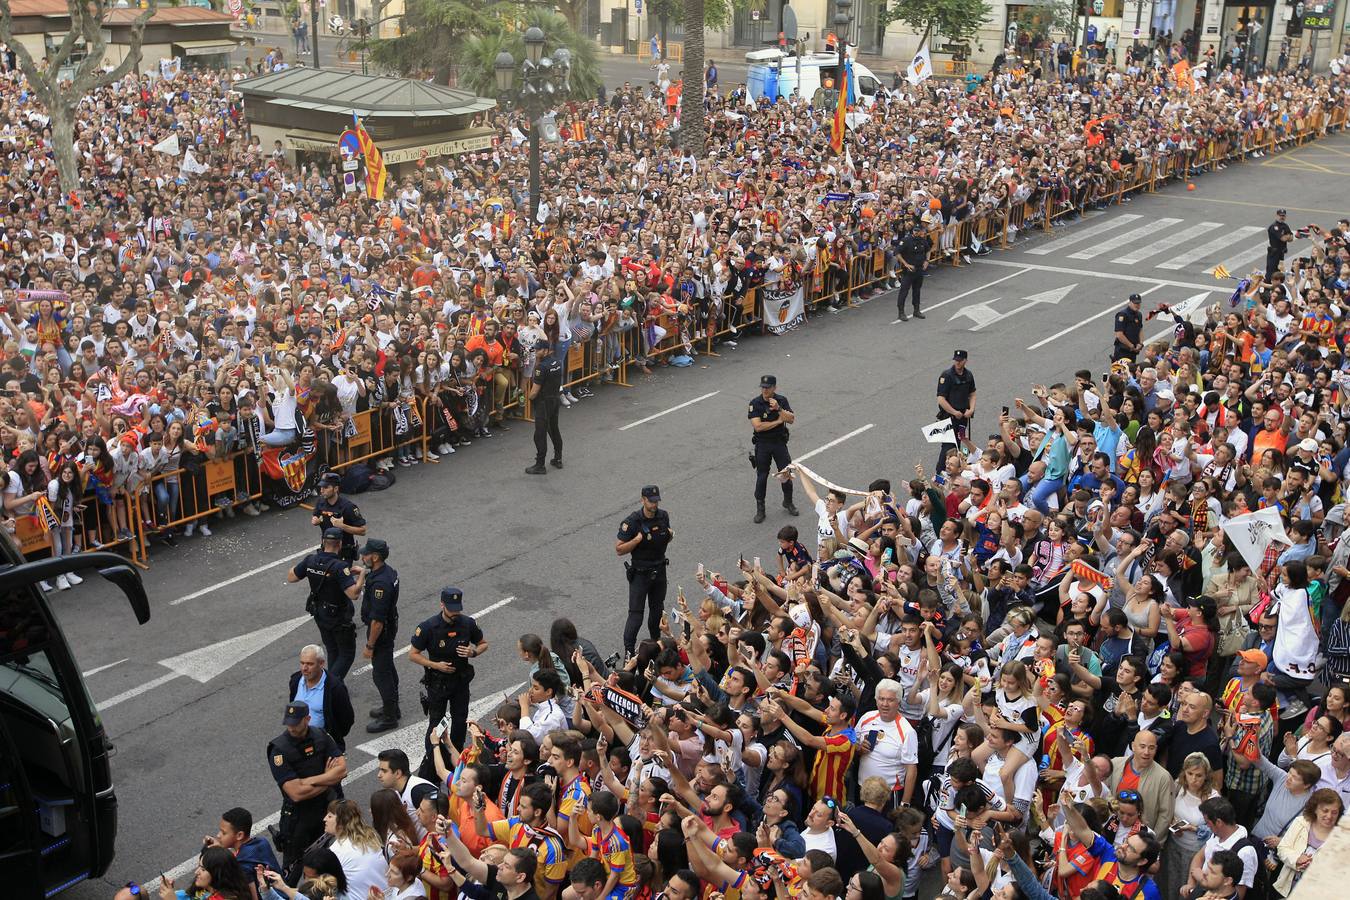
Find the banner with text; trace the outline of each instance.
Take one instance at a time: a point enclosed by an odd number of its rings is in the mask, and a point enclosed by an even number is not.
[[[800,284],[791,290],[761,289],[760,293],[763,306],[763,320],[768,330],[774,334],[782,334],[802,324],[805,320],[804,293],[804,285]]]

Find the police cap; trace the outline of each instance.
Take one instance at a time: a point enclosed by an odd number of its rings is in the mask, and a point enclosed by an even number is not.
[[[462,599],[463,595],[462,591],[457,587],[447,586],[442,589],[441,596],[441,602],[443,607],[448,611],[455,612],[462,611],[463,607]]]
[[[760,388],[771,388],[776,387],[777,381],[776,377],[772,375],[763,375],[760,380]]]
[[[385,540],[371,538],[359,550],[360,555],[376,554],[380,555],[382,559],[387,559],[389,555],[389,546]]]
[[[958,349],[954,351],[952,359],[956,361],[968,360],[968,352],[963,349]]]
[[[641,495],[643,499],[659,502],[661,498],[659,488],[655,485],[646,485],[641,490]]]
[[[322,539],[325,541],[342,541],[345,534],[342,529],[335,527],[331,527],[323,530]]]
[[[310,710],[308,704],[302,701],[295,701],[290,703],[286,706],[283,720],[283,724],[288,726],[300,724],[306,718],[310,715]]]
[[[324,473],[320,476],[319,483],[321,487],[340,487],[342,482],[342,477],[339,473],[330,471]]]
[[[1138,293],[1133,293],[1128,297],[1128,302],[1132,304],[1138,304],[1142,303],[1142,296]]]

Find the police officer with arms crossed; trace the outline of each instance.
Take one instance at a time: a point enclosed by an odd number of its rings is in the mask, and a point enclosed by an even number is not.
[[[667,588],[667,568],[666,549],[673,537],[668,512],[659,508],[660,494],[657,485],[648,485],[641,489],[641,507],[627,516],[621,523],[616,540],[616,553],[621,556],[631,553],[631,561],[625,562],[626,575],[629,583],[628,614],[624,630],[624,646],[626,654],[631,657],[635,652],[637,637],[643,620],[644,606],[648,611],[648,629],[651,640],[657,641]]]
[[[283,795],[283,803],[276,833],[276,842],[288,875],[298,875],[302,856],[305,850],[324,833],[324,818],[329,802],[337,797],[336,791],[347,773],[346,759],[332,738],[321,729],[310,726],[309,709],[307,703],[296,701],[286,705],[283,721],[285,731],[269,743],[266,751],[271,773]]]
[[[488,645],[479,627],[472,617],[463,614],[462,590],[448,586],[441,591],[441,612],[418,625],[411,640],[410,660],[426,670],[423,677],[426,698],[425,709],[428,716],[426,755],[418,770],[422,777],[434,780],[437,776],[432,756],[431,731],[439,725],[448,712],[451,720],[450,738],[456,747],[463,747],[468,725],[469,687],[475,673],[469,661],[487,651]]]
[[[897,298],[898,318],[902,321],[908,320],[905,310],[906,297],[912,292],[914,317],[920,319],[927,318],[920,310],[920,294],[926,270],[928,254],[932,248],[931,239],[924,233],[921,220],[917,220],[901,242],[898,249],[899,262],[902,270]]]
[[[764,375],[760,380],[761,394],[750,401],[748,415],[752,425],[752,460],[757,473],[755,491],[757,511],[753,521],[758,524],[766,520],[765,503],[768,477],[771,462],[781,473],[792,461],[787,445],[789,434],[787,425],[795,423],[795,417],[787,398],[776,393],[776,376]],[[789,479],[782,483],[783,506],[792,517],[799,513],[793,502],[793,481]]]
[[[360,617],[367,629],[363,657],[372,661],[372,679],[380,695],[381,705],[371,710],[372,722],[366,727],[367,733],[381,733],[397,727],[401,714],[399,703],[399,680],[393,657],[394,642],[397,629],[397,603],[399,592],[398,572],[386,563],[390,548],[384,540],[370,539],[360,550],[362,564],[354,570],[364,574]]]
[[[301,560],[287,575],[287,583],[295,583],[307,578],[311,589],[305,608],[314,618],[329,661],[329,671],[345,680],[355,658],[354,599],[362,593],[365,571],[358,568],[354,577],[353,571],[338,555],[346,532],[335,526],[324,531],[320,549]]]
[[[943,472],[947,454],[958,447],[960,442],[968,436],[970,421],[975,410],[976,388],[974,376],[966,367],[968,356],[967,350],[959,349],[954,351],[953,364],[940,376],[937,388],[938,416],[952,420],[954,443],[943,443],[940,447],[936,472]]]
[[[528,391],[535,420],[534,440],[536,451],[535,464],[525,470],[526,474],[541,475],[548,474],[544,464],[548,441],[552,439],[553,447],[552,466],[559,469],[564,468],[561,457],[562,440],[559,428],[559,415],[564,368],[563,361],[558,354],[558,348],[550,344],[541,344],[535,350],[537,358],[534,376]]]
[[[1143,318],[1141,312],[1142,296],[1135,292],[1128,297],[1127,306],[1115,315],[1112,361],[1125,360],[1134,363],[1137,354],[1142,348],[1142,336]]]
[[[1266,257],[1265,280],[1268,284],[1274,273],[1279,270],[1288,249],[1289,244],[1293,241],[1294,235],[1286,222],[1286,210],[1282,208],[1275,211],[1276,219],[1267,229],[1268,240],[1269,244]]]
[[[337,528],[343,533],[339,557],[350,564],[356,560],[356,537],[366,535],[367,523],[356,505],[350,500],[340,495],[341,475],[336,472],[326,472],[320,477],[319,486],[320,499],[315,505],[312,523],[320,528],[321,535],[331,528]]]

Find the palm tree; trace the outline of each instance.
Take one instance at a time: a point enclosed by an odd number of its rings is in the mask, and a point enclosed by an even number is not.
[[[505,49],[518,61],[525,58],[524,31],[532,26],[540,27],[545,36],[544,51],[546,55],[561,47],[571,50],[571,66],[568,97],[580,100],[594,98],[602,81],[595,43],[575,30],[564,16],[550,9],[532,6],[526,8],[520,19],[502,27],[471,36],[463,44],[457,56],[461,57],[462,86],[488,98],[496,94],[494,64],[498,53]]]
[[[704,105],[705,90],[704,71],[705,47],[704,35],[705,15],[705,0],[683,0],[684,29],[683,84],[680,112],[680,142],[685,153],[697,158],[703,157],[706,151],[707,129]]]

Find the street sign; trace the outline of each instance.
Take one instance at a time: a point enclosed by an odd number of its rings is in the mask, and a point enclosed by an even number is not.
[[[229,0],[228,7],[230,14],[237,18],[242,13],[242,0]]]
[[[752,21],[759,21],[760,17],[760,11],[757,9],[751,9],[751,17]]]
[[[635,8],[638,15],[642,15],[642,7],[643,5],[642,0],[635,0]]]

